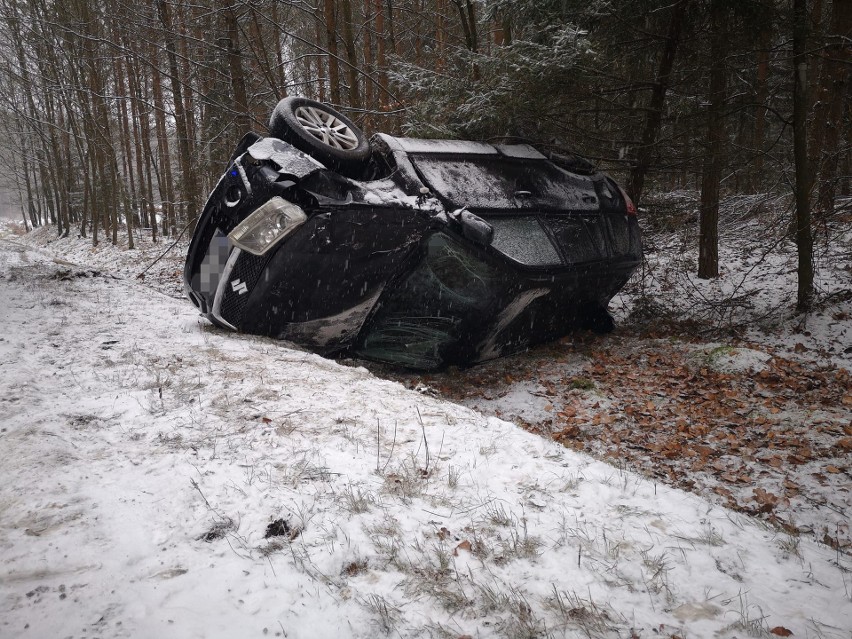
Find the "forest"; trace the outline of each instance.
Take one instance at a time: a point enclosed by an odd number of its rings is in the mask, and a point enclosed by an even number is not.
[[[837,0],[317,0],[195,0],[105,1],[0,0],[0,110],[0,160],[4,169],[0,189],[11,193],[29,227],[54,224],[59,235],[78,234],[96,243],[126,234],[130,248],[140,228],[156,238],[176,236],[190,228],[237,142],[249,129],[263,134],[275,103],[288,95],[302,95],[334,105],[366,130],[419,137],[522,141],[582,155],[621,181],[650,223],[660,222],[653,208],[653,193],[690,190],[700,194],[698,277],[713,278],[719,274],[718,245],[719,201],[730,194],[762,193],[790,195],[790,231],[798,250],[798,308],[805,311],[813,301],[813,234],[835,214],[835,200],[852,189],[852,2]]]
[[[852,0],[6,0],[0,2],[0,353],[0,637],[407,637],[443,639],[850,637],[852,596]],[[582,209],[573,185],[543,208],[516,179],[503,208],[473,205],[472,191],[499,194],[501,184],[470,175],[454,207],[439,189],[394,179],[426,172],[379,165],[390,145],[360,141],[362,174],[306,161],[300,150],[273,138],[242,155],[247,132],[268,137],[275,106],[294,95],[322,101],[371,134],[490,142],[492,156],[521,169],[550,161],[560,177],[587,179],[596,209]],[[575,217],[590,229],[597,216],[614,242],[573,261],[572,226],[547,223]],[[392,140],[457,163],[453,179],[476,165],[475,144]],[[554,258],[525,262],[499,243],[498,222],[527,218],[541,234],[519,223],[508,235],[535,257],[551,238]],[[590,297],[610,324],[571,326],[573,305]],[[601,265],[613,255],[622,280],[608,289]],[[271,159],[275,150],[310,166],[304,175]],[[624,223],[626,242],[617,247],[613,223]],[[481,355],[481,360],[439,359],[444,353]],[[253,253],[249,229],[266,243]]]

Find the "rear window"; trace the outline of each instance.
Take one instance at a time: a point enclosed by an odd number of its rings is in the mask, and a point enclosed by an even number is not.
[[[592,181],[588,178],[563,171],[548,161],[526,160],[486,156],[445,159],[435,155],[423,156],[411,155],[413,163],[430,189],[459,207],[464,206],[474,209],[526,209],[570,211],[598,211],[598,198]]]

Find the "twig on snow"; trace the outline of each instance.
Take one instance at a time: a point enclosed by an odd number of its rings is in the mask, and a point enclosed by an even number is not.
[[[430,453],[428,444],[428,440],[426,436],[425,430],[425,426],[422,419],[422,416],[419,410],[419,407],[415,407],[417,412],[419,421],[421,428],[423,438],[423,442],[425,447],[425,454],[426,458],[425,467],[423,471],[423,475],[428,475],[429,471],[430,459]]]
[[[164,251],[140,273],[135,277],[138,279],[143,279],[148,270],[149,270],[177,245],[183,235],[192,223],[196,222],[196,218],[192,218],[185,226],[171,245]]]

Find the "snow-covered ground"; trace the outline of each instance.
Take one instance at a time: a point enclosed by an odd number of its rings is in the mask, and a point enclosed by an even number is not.
[[[0,241],[0,416],[0,637],[374,637],[736,637],[753,636],[852,637],[852,563],[847,555],[567,449],[511,424],[375,377],[362,367],[347,367],[267,339],[221,333],[202,320],[188,302],[175,298],[182,253],[173,250],[141,279],[135,277],[166,247],[145,245],[133,252],[64,238],[43,249],[51,229]]]
[[[646,264],[611,305],[620,323],[645,322],[653,326],[679,321],[679,331],[705,339],[725,336],[761,344],[774,353],[824,366],[852,368],[852,199],[838,200],[837,211],[829,220],[815,223],[814,253],[816,304],[813,312],[806,315],[796,314],[797,254],[790,230],[792,203],[791,197],[763,194],[728,197],[720,204],[719,278],[703,280],[696,276],[698,233],[698,193],[687,191],[656,195],[649,221],[656,221],[654,231],[648,223],[643,230]]]
[[[835,215],[815,225],[815,309],[806,315],[795,312],[797,251],[789,235],[790,198],[767,195],[732,196],[721,202],[720,277],[709,281],[696,278],[698,194],[693,192],[657,193],[641,216],[646,251],[643,266],[611,305],[618,319],[615,333],[602,337],[576,332],[551,345],[468,369],[425,376],[384,371],[413,388],[419,385],[476,410],[521,424],[527,429],[673,485],[683,487],[729,506],[852,553],[852,279],[852,200],[840,200]]]

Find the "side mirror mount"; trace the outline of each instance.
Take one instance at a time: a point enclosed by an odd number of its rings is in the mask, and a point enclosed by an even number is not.
[[[487,221],[472,213],[464,208],[455,211],[450,215],[459,222],[464,237],[480,245],[487,246],[491,244],[493,237],[493,228]]]

